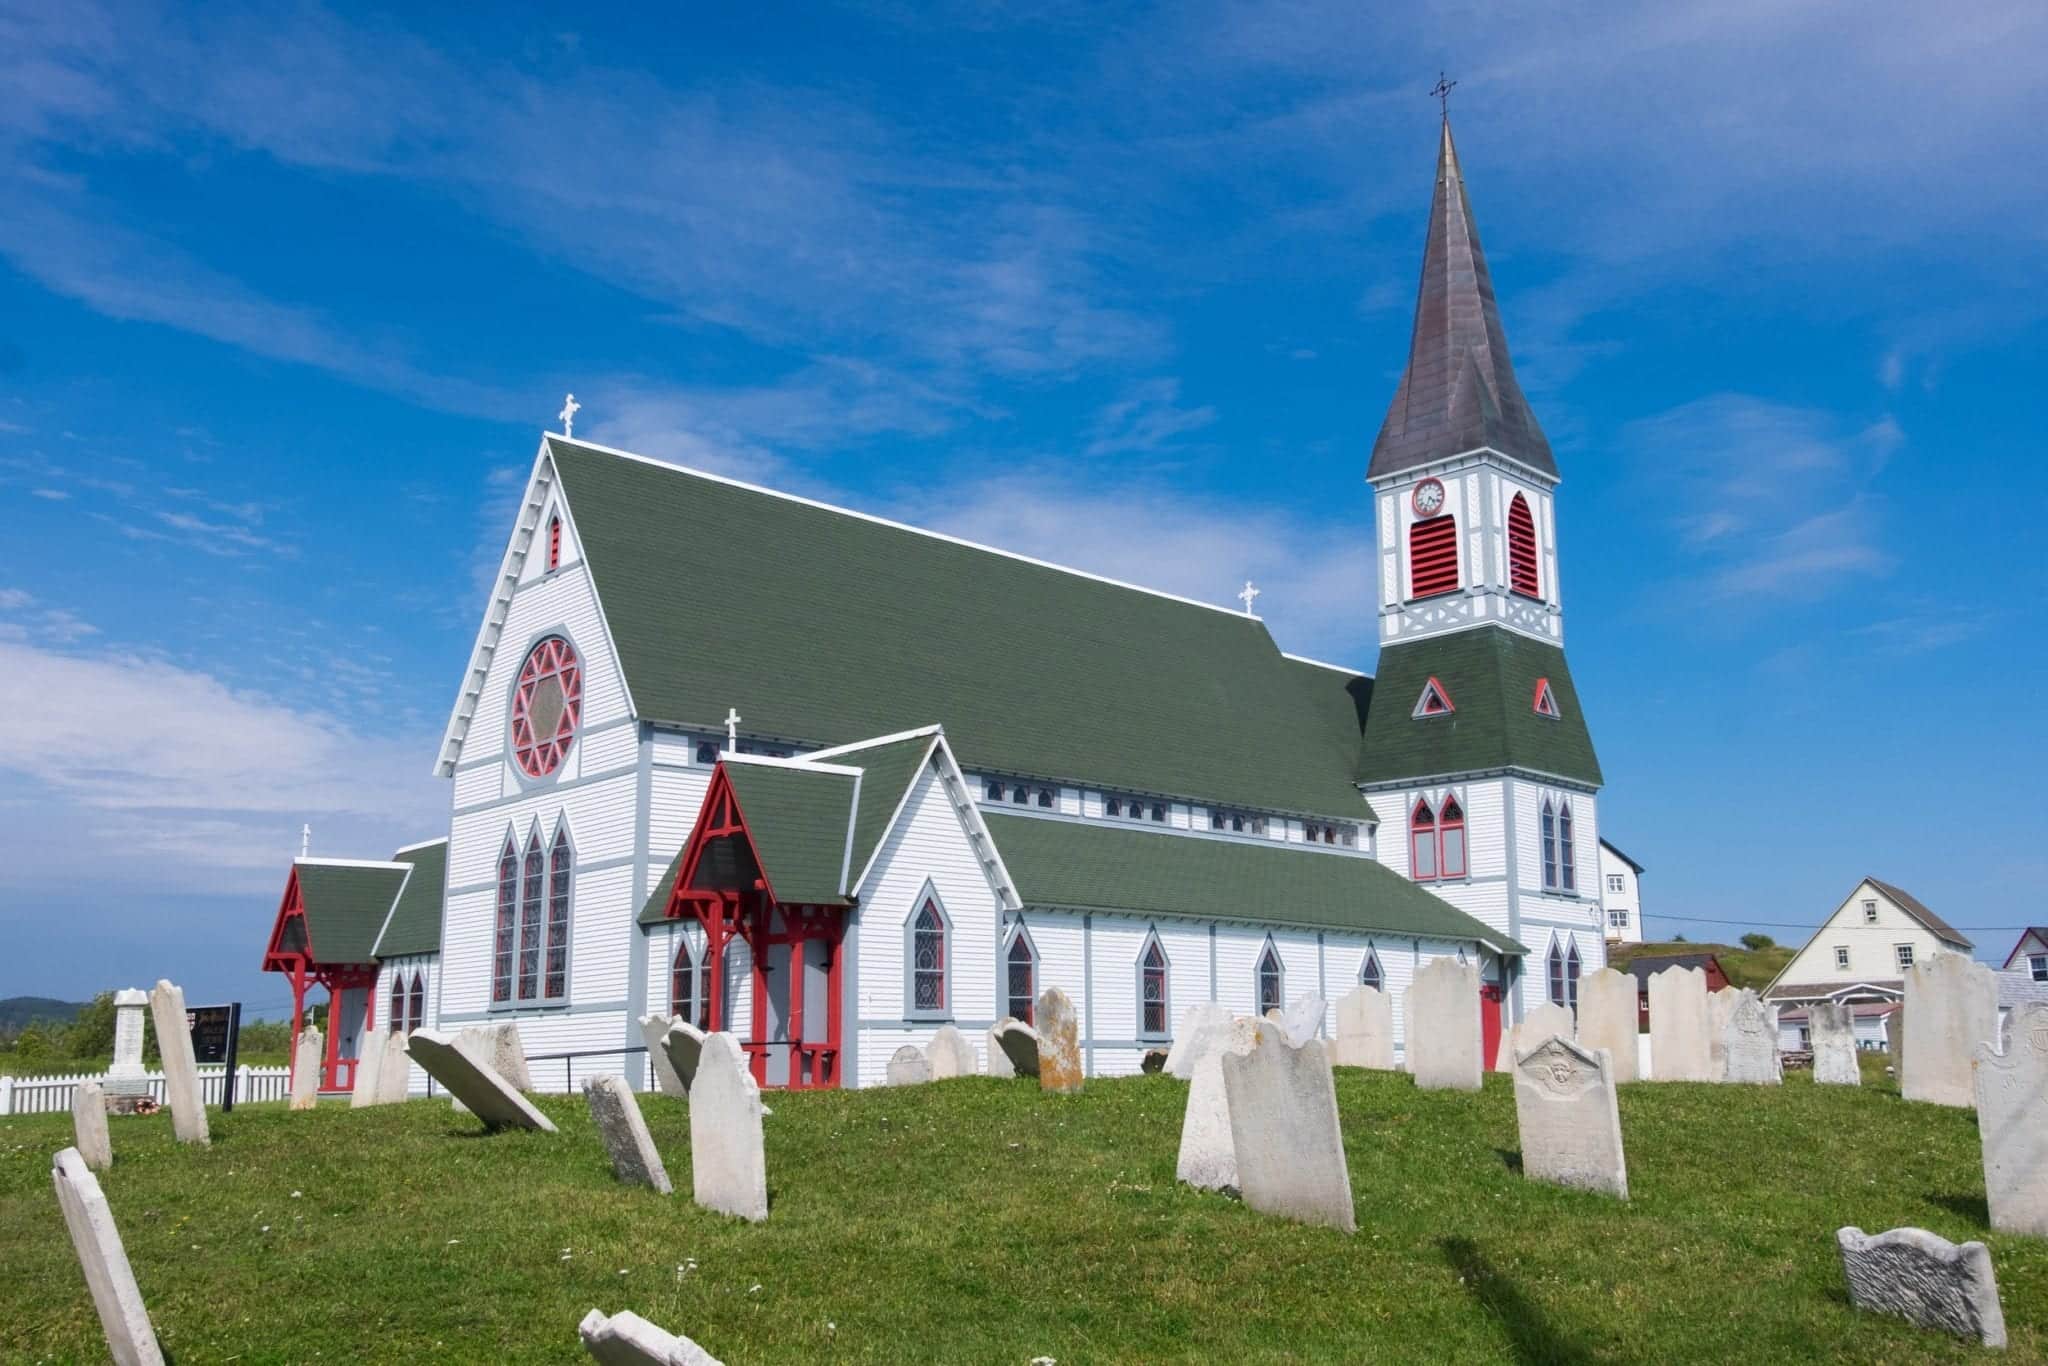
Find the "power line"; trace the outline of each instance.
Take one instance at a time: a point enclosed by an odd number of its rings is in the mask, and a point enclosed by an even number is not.
[[[1750,925],[1762,927],[1795,930],[1819,927],[1796,922],[1776,922],[1746,918],[1742,919],[1671,915],[1663,913],[1643,912],[1645,919],[1653,918],[1683,923],[1738,925]],[[1996,933],[2026,928],[2025,924],[2015,923],[2010,925],[1992,926],[1951,926],[1963,933]]]

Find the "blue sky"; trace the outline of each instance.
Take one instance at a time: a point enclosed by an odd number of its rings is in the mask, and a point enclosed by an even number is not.
[[[1803,935],[1868,872],[1902,884],[1998,954],[2043,908],[2041,508],[2048,312],[2048,166],[2038,154],[2048,14],[2038,3],[1526,7],[1319,4],[694,6],[647,18],[519,6],[480,26],[455,13],[0,4],[0,492],[12,548],[0,577],[0,692],[13,723],[0,762],[10,877],[0,899],[0,992],[70,996],[171,975],[200,997],[283,998],[254,968],[303,821],[323,854],[374,857],[445,829],[446,790],[428,771],[535,441],[573,388],[582,434],[1223,603],[1248,575],[1283,647],[1368,668],[1375,652],[1365,460],[1403,361],[1433,166],[1438,68],[1460,78],[1451,113],[1520,376],[1557,450],[1568,649],[1609,780],[1602,827],[1644,864],[1652,933]]]

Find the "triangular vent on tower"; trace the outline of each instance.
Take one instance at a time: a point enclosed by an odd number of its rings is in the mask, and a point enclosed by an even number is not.
[[[1435,676],[1430,676],[1414,708],[1413,717],[1420,718],[1452,714],[1455,708],[1446,690]]]
[[[1533,700],[1533,709],[1536,714],[1552,719],[1561,719],[1561,712],[1548,679],[1546,677],[1537,679]]]

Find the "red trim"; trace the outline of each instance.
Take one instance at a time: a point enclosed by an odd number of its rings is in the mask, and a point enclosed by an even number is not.
[[[1419,797],[1410,814],[1411,876],[1414,881],[1433,881],[1437,879],[1441,866],[1435,832],[1436,818],[1426,799]],[[1426,873],[1422,868],[1425,854],[1429,855],[1430,869]]]
[[[547,560],[547,569],[551,572],[559,568],[561,557],[562,524],[559,515],[550,518]]]
[[[521,667],[512,706],[511,735],[517,764],[529,777],[543,777],[555,771],[573,744],[580,716],[581,694],[581,668],[576,652],[564,638],[552,634],[535,643]],[[557,681],[561,694],[561,710],[549,735],[537,734],[531,718],[532,702],[543,683]]]
[[[1419,599],[1454,592],[1460,587],[1456,523],[1453,515],[1446,514],[1415,522],[1409,527],[1410,598]]]
[[[1461,806],[1454,794],[1447,794],[1438,812],[1437,835],[1439,846],[1438,868],[1440,877],[1447,879],[1460,879],[1466,877],[1468,854],[1465,837],[1465,821]],[[1450,857],[1451,845],[1448,835],[1455,830],[1458,834],[1456,867]]]
[[[1421,504],[1422,493],[1427,488],[1434,487],[1439,495],[1438,512],[1442,511],[1445,495],[1443,483],[1438,479],[1431,477],[1419,481],[1411,491],[1411,507],[1418,517],[1436,515],[1424,513]]]
[[[1457,709],[1447,690],[1433,674],[1428,680],[1415,708],[1415,714],[1424,717],[1452,714]]]
[[[321,963],[316,957],[296,866],[292,868],[263,960],[262,971],[287,974],[293,995],[292,1066],[296,1065],[297,1044],[304,1027],[306,989],[314,985],[326,988],[330,996],[328,1028],[319,1090],[346,1091],[352,1088],[356,1060],[339,1058],[338,1010],[344,992],[361,987],[366,995],[365,1018],[359,1041],[367,1043],[374,1010],[378,969],[374,963]],[[284,942],[288,924],[296,921],[301,931],[303,947],[287,947]]]
[[[1535,525],[1528,501],[1522,493],[1516,493],[1510,502],[1507,516],[1508,532],[1509,586],[1514,593],[1532,598],[1540,597]]]
[[[1548,678],[1537,679],[1532,700],[1532,708],[1536,714],[1553,719],[1560,719],[1561,714]]]

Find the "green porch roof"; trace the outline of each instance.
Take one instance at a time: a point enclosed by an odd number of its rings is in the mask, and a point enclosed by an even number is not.
[[[440,950],[448,845],[446,838],[394,853],[392,861],[411,865],[413,871],[406,879],[374,944],[374,956],[381,960],[402,955],[436,953]]]
[[[723,767],[761,862],[761,870],[780,903],[848,904],[842,889],[855,784],[852,775],[799,766],[726,762]]]
[[[1481,943],[1506,954],[1527,955],[1527,948],[1365,856],[1316,852],[1302,848],[1169,834],[1083,822],[990,812],[984,818],[1026,905],[1243,921],[1269,925]]]
[[[1500,627],[1482,627],[1383,647],[1360,751],[1358,779],[1366,784],[1513,767],[1598,787],[1603,779],[1563,650]],[[1432,675],[1440,681],[1455,707],[1451,715],[1417,718],[1412,711]],[[1533,706],[1537,681],[1547,677],[1560,710],[1559,720],[1537,714]]]
[[[314,962],[331,965],[372,963],[378,935],[410,869],[406,864],[343,863],[302,860],[294,862],[308,933],[311,956]]]
[[[685,845],[677,850],[664,871],[653,884],[636,919],[641,926],[661,924],[667,921],[666,913],[687,845],[687,840]]]

